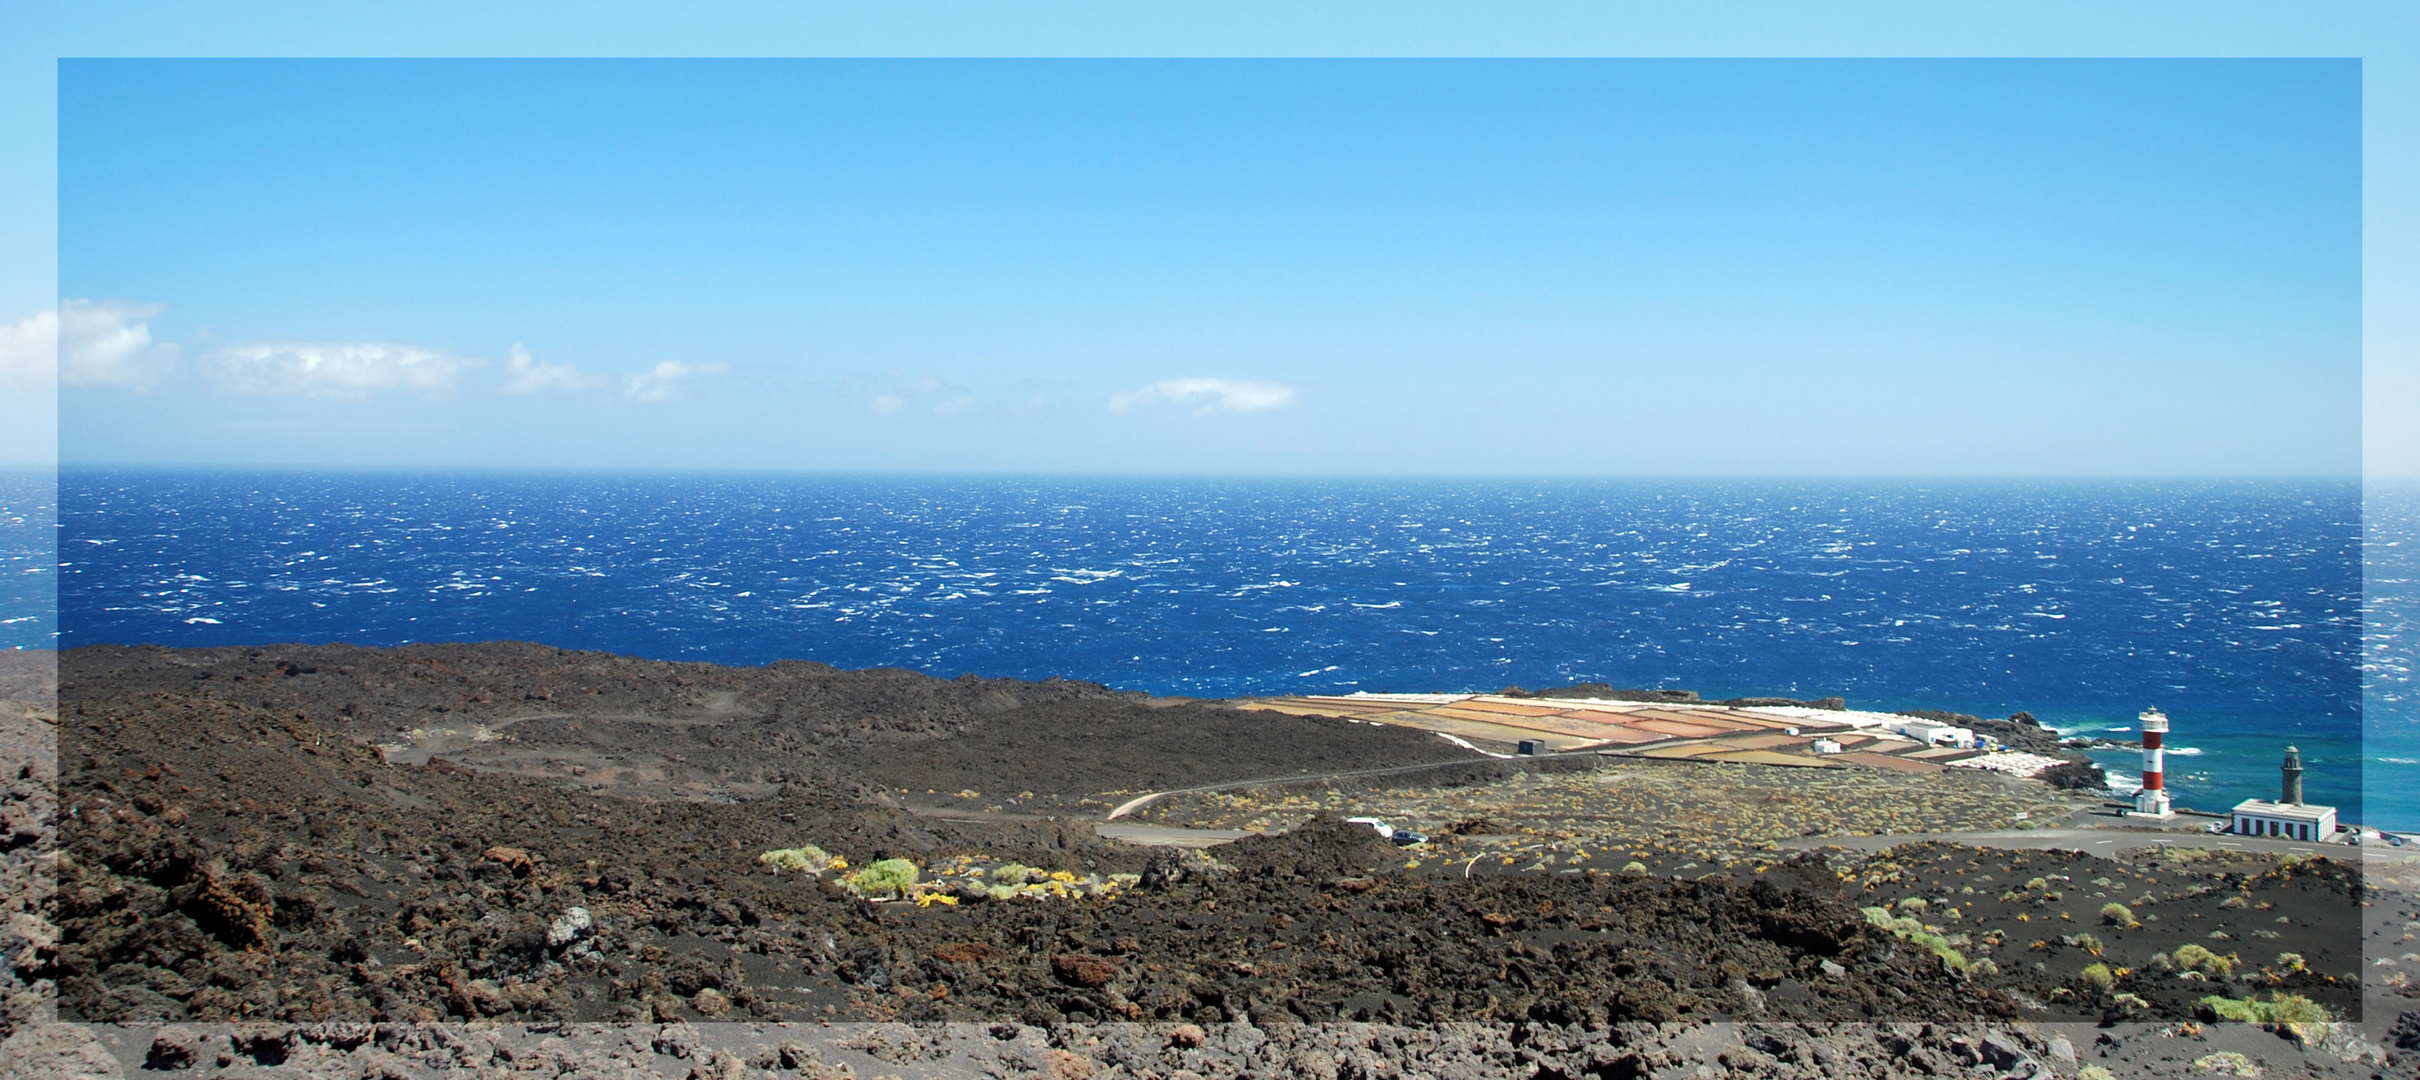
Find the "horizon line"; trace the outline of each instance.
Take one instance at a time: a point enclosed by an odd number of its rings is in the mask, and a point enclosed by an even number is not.
[[[1931,473],[1647,472],[1625,473],[1500,472],[1298,472],[1193,470],[1127,471],[1076,469],[892,468],[720,465],[309,464],[255,463],[64,462],[53,464],[0,463],[0,473],[94,473],[107,472],[404,475],[454,474],[716,476],[939,479],[1321,481],[1614,481],[1979,482],[2209,482],[2420,483],[2420,474],[2131,472],[2125,473]]]

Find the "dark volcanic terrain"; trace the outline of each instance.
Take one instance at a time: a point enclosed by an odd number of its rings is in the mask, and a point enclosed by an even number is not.
[[[2008,1004],[1945,976],[1931,957],[1868,931],[1830,874],[1691,881],[1607,875],[1393,875],[1400,853],[1364,829],[1328,821],[1223,849],[1215,867],[1101,842],[1086,823],[1008,815],[976,824],[908,813],[875,777],[1008,786],[1059,781],[1052,795],[1077,796],[1133,774],[1159,784],[1434,759],[1441,741],[1391,728],[1247,714],[1211,705],[1151,706],[1088,684],[954,680],[776,664],[762,687],[737,672],[503,646],[396,650],[78,651],[64,658],[61,745],[69,810],[60,880],[62,1003],[84,1019],[904,1017],[1062,1019],[1666,1019],[1759,1007],[1815,1020],[1909,1010],[1936,1017],[2006,1013]],[[567,784],[471,771],[444,753],[399,766],[368,745],[439,724],[491,732],[511,724],[513,694],[607,699],[562,730],[675,720],[655,741],[616,749],[660,771],[616,794],[772,786],[746,802],[608,799]],[[775,875],[756,856],[807,841],[863,863],[979,856],[1077,874],[1139,872],[1142,882],[1114,899],[876,905],[805,874]],[[1854,965],[1858,977],[1819,995],[1804,990],[1827,960]],[[593,918],[593,931],[549,945],[547,931],[575,906]],[[1084,769],[1073,747],[1106,744],[1114,774]]]
[[[794,662],[740,669],[498,645],[75,650],[60,657],[58,943],[26,976],[56,982],[61,1018],[123,1023],[501,1020],[522,1022],[957,1021],[1064,1026],[1504,1023],[1571,1032],[1675,1020],[2004,1022],[2192,1020],[2208,995],[2242,1000],[2297,994],[2343,1018],[2359,1013],[2361,876],[2345,861],[2170,852],[2126,859],[1932,844],[1864,854],[1769,852],[1716,865],[1658,824],[1581,866],[1423,858],[1327,815],[1201,854],[1109,844],[1092,827],[1119,794],[1246,780],[1465,760],[1455,782],[1480,782],[1512,768],[1405,729],[1163,701],[1083,682],[949,679]],[[1015,863],[1073,884],[1047,896],[988,897],[980,887],[875,904],[838,880],[883,858],[941,867]],[[809,843],[847,861],[850,871],[777,873],[759,854]],[[2174,961],[2189,944],[2228,961],[2184,976]]]

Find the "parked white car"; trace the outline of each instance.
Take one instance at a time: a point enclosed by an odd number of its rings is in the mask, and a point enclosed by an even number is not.
[[[1353,817],[1345,819],[1349,823],[1363,824],[1372,828],[1381,837],[1401,846],[1425,844],[1429,839],[1425,834],[1409,829],[1397,829],[1384,821],[1373,817]]]

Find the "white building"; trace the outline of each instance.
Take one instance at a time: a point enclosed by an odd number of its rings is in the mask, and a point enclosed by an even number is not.
[[[2275,837],[2299,840],[2327,840],[2337,831],[2336,807],[2280,803],[2263,800],[2244,800],[2233,809],[2233,832],[2242,835]]]
[[[1934,745],[1942,745],[1971,750],[1976,744],[1973,730],[1924,719],[1907,719],[1892,725],[1891,730],[1912,739]]]
[[[2241,802],[2233,810],[2233,832],[2241,835],[2266,836],[2309,841],[2328,840],[2337,830],[2336,807],[2307,804],[2302,801],[2302,766],[2297,747],[2288,746],[2283,764],[2281,800],[2274,802],[2254,799]]]

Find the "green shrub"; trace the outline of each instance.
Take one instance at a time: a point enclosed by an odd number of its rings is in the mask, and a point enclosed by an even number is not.
[[[2116,1080],[2114,1075],[2107,1067],[2096,1064],[2090,1064],[2082,1067],[2078,1074],[2078,1080]]]
[[[830,856],[822,848],[810,844],[794,848],[770,850],[760,854],[759,861],[780,869],[802,871],[814,874],[819,874],[830,867]]]
[[[920,873],[916,865],[907,860],[894,858],[877,861],[847,879],[847,884],[861,895],[869,897],[894,897],[905,896],[910,888],[918,882]]]
[[[1027,883],[1031,878],[1034,872],[1032,868],[1012,862],[1004,864],[989,871],[986,876],[988,881],[996,885],[1018,886]]]
[[[2090,988],[2097,994],[2104,994],[2110,991],[2116,982],[2110,966],[2097,962],[2084,967],[2079,974],[2078,978],[2081,983]]]
[[[1893,916],[1888,909],[1878,906],[1867,906],[1859,910],[1871,926],[1888,930],[1899,938],[1924,948],[1940,959],[1948,969],[1963,974],[1971,973],[1973,965],[1941,935],[1928,930],[1921,922],[1913,918]]]
[[[2327,1009],[2303,996],[2289,993],[2277,993],[2268,1002],[2251,999],[2233,999],[2212,995],[2199,1000],[2200,1007],[2216,1019],[2252,1023],[2331,1023],[2334,1019]]]
[[[2202,972],[2206,975],[2224,977],[2232,974],[2234,965],[2231,959],[2216,954],[2201,945],[2189,943],[2178,947],[2173,954],[2173,962],[2178,968]]]
[[[2222,1051],[2207,1055],[2195,1060],[2190,1067],[2197,1072],[2224,1072],[2239,1077],[2251,1078],[2260,1076],[2260,1066],[2241,1053],[2232,1051]]]
[[[2131,910],[2124,904],[2113,902],[2103,906],[2099,913],[2102,920],[2107,924],[2132,928],[2140,925]]]
[[[2103,943],[2090,933],[2080,933],[2073,936],[2072,941],[2073,946],[2087,952],[2096,957],[2100,956],[2104,950]]]
[[[1928,910],[1929,902],[1919,897],[1911,897],[1898,902],[1897,906],[1899,910],[1911,912],[1920,917]]]
[[[2293,952],[2281,952],[2275,961],[2278,966],[2290,972],[2302,972],[2307,970],[2306,960],[2301,954]]]

